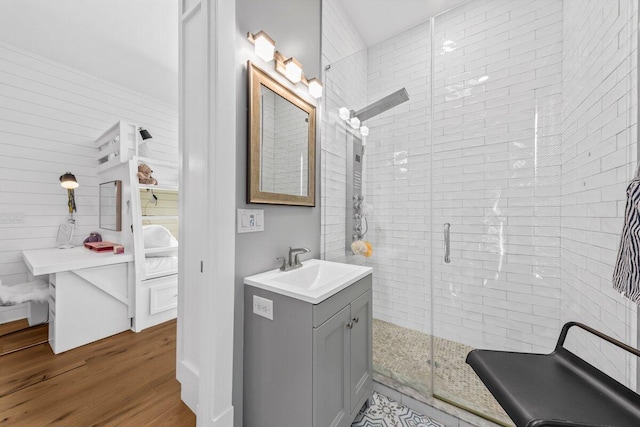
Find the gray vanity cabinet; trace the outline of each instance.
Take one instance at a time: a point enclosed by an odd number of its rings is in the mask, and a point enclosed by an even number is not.
[[[372,292],[368,290],[328,320],[313,330],[314,358],[314,396],[324,396],[315,402],[313,426],[350,426],[355,416],[371,393],[372,381],[372,339],[371,314]]]
[[[372,374],[373,370],[372,355],[372,291],[370,290],[350,304],[351,310],[351,319],[353,326],[350,330],[350,341],[351,349],[355,349],[350,356],[350,384],[349,389],[351,392],[351,413],[355,416],[365,402],[372,395]],[[370,349],[367,351],[362,351],[365,349]]]
[[[313,343],[314,351],[313,376],[314,396],[325,396],[315,402],[313,410],[313,426],[344,426],[349,425],[347,419],[351,413],[349,402],[351,381],[349,373],[350,361],[350,334],[346,326],[350,321],[350,307],[347,306],[320,326],[313,329]]]
[[[368,275],[338,293],[316,305],[251,286],[245,285],[244,394],[244,427],[348,427],[372,393],[372,276]],[[272,320],[253,313],[254,295],[273,302]]]

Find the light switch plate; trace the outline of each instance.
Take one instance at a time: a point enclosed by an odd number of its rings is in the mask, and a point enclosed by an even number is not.
[[[264,231],[264,209],[237,209],[237,232],[240,233],[257,232]]]
[[[273,301],[259,296],[253,295],[253,313],[266,318],[273,321]]]

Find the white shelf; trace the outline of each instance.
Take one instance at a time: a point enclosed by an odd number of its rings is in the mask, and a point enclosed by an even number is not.
[[[177,268],[176,270],[169,270],[157,272],[150,274],[146,274],[144,281],[145,280],[149,280],[167,276],[176,275],[178,272]]]
[[[137,130],[137,126],[127,122],[119,121],[97,138],[94,143],[97,149],[96,160],[98,164],[98,171],[99,173],[117,165],[128,162],[129,159],[137,154],[137,145],[138,141]]]
[[[95,144],[96,148],[100,148],[105,144],[110,142],[114,137],[119,135],[120,127],[120,122],[118,122],[112,126],[102,134],[96,139]]]
[[[179,190],[178,186],[173,186],[153,185],[148,185],[140,184],[139,187],[141,190],[148,189],[152,190],[165,191],[178,192]]]
[[[178,215],[141,215],[142,220],[178,220]]]
[[[147,254],[152,254],[156,253],[167,252],[175,250],[176,251],[178,250],[178,246],[171,246],[169,247],[149,248],[144,249],[146,255]]]
[[[138,156],[138,162],[147,164],[151,166],[163,166],[178,169],[180,165],[176,162],[171,162],[163,160],[151,158],[143,157]]]

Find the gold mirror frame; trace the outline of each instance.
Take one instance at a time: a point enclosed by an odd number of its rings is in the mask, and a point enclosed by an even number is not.
[[[315,177],[316,149],[315,145],[316,131],[316,107],[305,101],[291,90],[283,86],[264,71],[248,61],[247,63],[249,102],[248,177],[248,190],[247,203],[254,203],[305,206],[315,206]],[[308,187],[307,196],[266,192],[261,191],[260,184],[261,162],[261,131],[260,127],[261,119],[261,86],[264,86],[307,113],[308,117],[308,176],[307,183]]]

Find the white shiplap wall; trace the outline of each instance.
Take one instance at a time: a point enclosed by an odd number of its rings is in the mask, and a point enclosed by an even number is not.
[[[76,190],[77,222],[74,243],[79,244],[91,231],[98,230],[98,179],[96,167],[94,140],[119,119],[143,125],[153,136],[151,148],[154,157],[166,160],[178,160],[178,114],[176,108],[6,44],[0,43],[0,279],[6,284],[17,284],[27,279],[28,271],[21,257],[21,250],[55,247],[57,227],[67,219],[66,191],[59,185],[59,176],[66,171],[74,173],[80,185]]]

